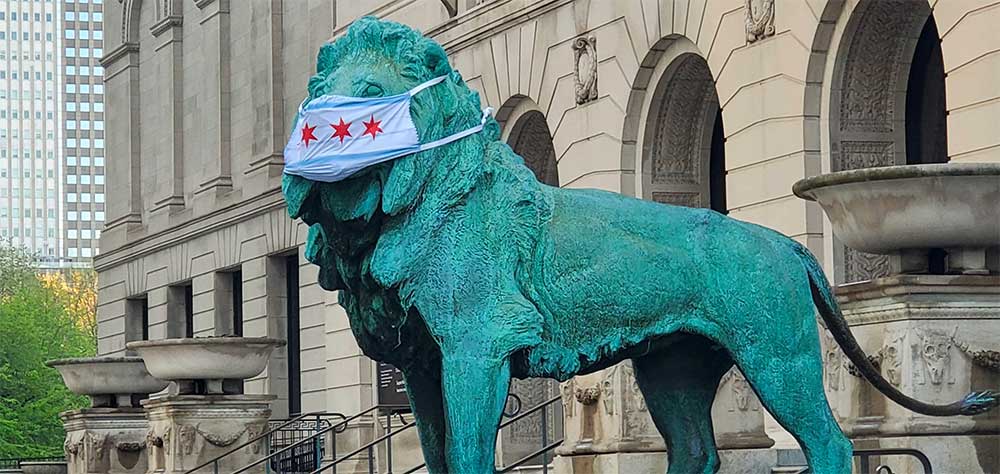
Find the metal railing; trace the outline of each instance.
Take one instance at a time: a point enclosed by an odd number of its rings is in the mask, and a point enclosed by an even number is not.
[[[341,432],[346,426],[346,420],[353,419],[339,413],[329,414],[318,412],[313,412],[300,415],[268,429],[263,433],[254,437],[234,448],[185,472],[185,474],[193,474],[211,465],[213,474],[220,474],[220,462],[231,454],[262,441],[266,444],[263,452],[268,454],[256,462],[232,473],[226,474],[234,474],[246,471],[255,466],[267,461],[264,469],[270,474],[272,466],[271,461],[277,456],[285,454],[292,456],[291,450],[302,445],[305,441],[318,440],[312,444],[311,452],[315,465],[320,464],[321,459],[317,457],[322,451],[321,440],[318,436],[338,429],[337,427],[342,425]],[[317,420],[331,417],[342,419],[336,424],[327,423],[326,427],[315,430],[313,434],[274,452],[270,444],[271,437],[276,433],[297,425],[306,420]],[[320,423],[319,420],[315,422],[317,427]]]
[[[21,467],[21,463],[26,462],[60,462],[65,461],[65,456],[49,456],[47,457],[37,457],[15,458],[0,458],[0,469],[18,469]]]
[[[919,450],[908,448],[884,448],[882,449],[855,449],[853,452],[853,457],[859,458],[859,474],[895,474],[890,466],[880,463],[873,471],[871,467],[871,458],[885,456],[908,456],[916,458],[921,465],[924,474],[933,474],[932,468],[929,460],[927,456]],[[808,466],[803,466],[792,474],[806,474],[811,472]]]
[[[859,457],[860,469],[861,474],[895,474],[887,464],[879,464],[873,472],[871,469],[871,458],[885,456],[909,456],[917,459],[922,467],[924,474],[933,474],[932,468],[929,460],[927,456],[919,450],[907,448],[885,448],[881,449],[854,449],[853,457]]]
[[[557,403],[561,403],[561,396],[556,396],[520,414],[520,399],[512,395],[517,408],[510,413],[505,412],[504,416],[512,416],[500,425],[498,431],[536,413],[540,412],[541,418],[541,445],[539,449],[499,469],[497,473],[508,473],[541,455],[541,467],[543,474],[548,474],[549,453],[563,442],[563,437],[550,443],[548,439],[549,422],[547,408]],[[369,474],[375,474],[375,447],[382,442],[386,442],[386,474],[393,474],[392,449],[392,438],[410,429],[415,425],[415,421],[404,423],[400,416],[401,426],[393,432],[392,427],[392,413],[387,413],[386,418],[386,433],[368,443],[357,448],[352,451],[313,471],[309,474],[317,474],[328,471],[335,473],[338,465],[362,453],[366,453]],[[411,474],[426,467],[426,463],[421,463],[406,470],[401,474]]]

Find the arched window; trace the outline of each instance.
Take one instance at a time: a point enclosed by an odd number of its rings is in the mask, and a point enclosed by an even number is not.
[[[832,78],[829,113],[831,170],[836,171],[895,165],[947,162],[947,148],[945,93],[945,76],[937,27],[928,3],[903,0],[862,0],[851,13],[837,49]],[[849,249],[834,240],[835,278],[841,283],[869,280],[890,274],[896,264],[890,256],[868,254]]]
[[[725,193],[725,158],[723,125],[717,92],[711,72],[705,60],[697,54],[687,53],[679,56],[670,63],[655,88],[643,140],[642,191],[643,198],[665,203],[695,207],[709,207],[723,213],[727,211]]]

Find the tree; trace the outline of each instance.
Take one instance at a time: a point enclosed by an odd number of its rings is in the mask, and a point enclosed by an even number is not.
[[[25,284],[33,280],[34,271],[32,267],[33,255],[24,247],[16,246],[12,245],[9,240],[0,240],[0,301],[9,296],[19,288]]]
[[[96,272],[89,269],[78,269],[64,272],[55,272],[38,275],[42,286],[52,292],[61,302],[68,314],[76,323],[79,328],[91,336],[95,347],[97,339],[96,309],[97,305],[97,281]]]
[[[90,321],[85,313],[90,295],[81,290],[77,297],[82,301],[70,302],[75,283],[66,283],[67,288],[59,288],[59,280],[43,283],[42,279],[53,280],[51,276],[38,279],[30,267],[30,255],[26,271],[22,252],[0,246],[0,255],[4,263],[0,291],[0,363],[0,457],[24,457],[57,455],[61,453],[64,433],[57,413],[87,405],[86,398],[73,394],[66,389],[58,372],[43,365],[46,360],[94,355],[96,348],[91,329],[81,321]],[[94,283],[87,276],[80,276],[80,288]],[[68,282],[74,282],[74,277],[58,276]],[[13,269],[7,266],[8,261],[14,263]]]

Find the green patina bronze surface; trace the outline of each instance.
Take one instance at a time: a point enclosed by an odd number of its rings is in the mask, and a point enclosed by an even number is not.
[[[499,139],[499,125],[490,118],[483,132],[448,145],[374,166],[342,182],[320,183],[286,175],[283,188],[290,214],[311,225],[305,256],[320,267],[319,282],[327,290],[338,290],[353,332],[366,356],[398,366],[404,373],[428,469],[434,473],[492,473],[496,432],[511,377],[547,377],[563,380],[631,359],[650,412],[669,449],[669,473],[714,472],[719,466],[709,413],[720,378],[734,363],[741,369],[766,408],[800,443],[815,474],[848,473],[852,449],[826,404],[814,304],[850,359],[872,383],[902,405],[930,415],[975,414],[995,404],[995,393],[979,393],[948,406],[929,405],[907,398],[884,380],[850,335],[816,259],[802,246],[779,233],[706,210],[663,205],[598,190],[559,189],[540,184],[518,155]],[[448,74],[450,79],[414,97],[411,112],[423,143],[475,126],[480,119],[480,99],[451,68],[443,48],[404,25],[366,18],[356,21],[342,38],[323,46],[308,90],[310,99],[326,94],[369,97],[397,94],[431,78]]]

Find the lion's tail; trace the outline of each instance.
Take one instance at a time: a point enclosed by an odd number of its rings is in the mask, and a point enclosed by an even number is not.
[[[822,269],[813,255],[802,245],[794,242],[794,248],[807,270],[814,302],[833,337],[861,374],[875,387],[893,401],[906,408],[915,412],[931,416],[975,415],[991,410],[1000,404],[1000,392],[990,390],[970,393],[961,400],[945,405],[928,404],[912,398],[899,391],[882,376],[879,370],[867,356],[853,335],[836,301]]]

